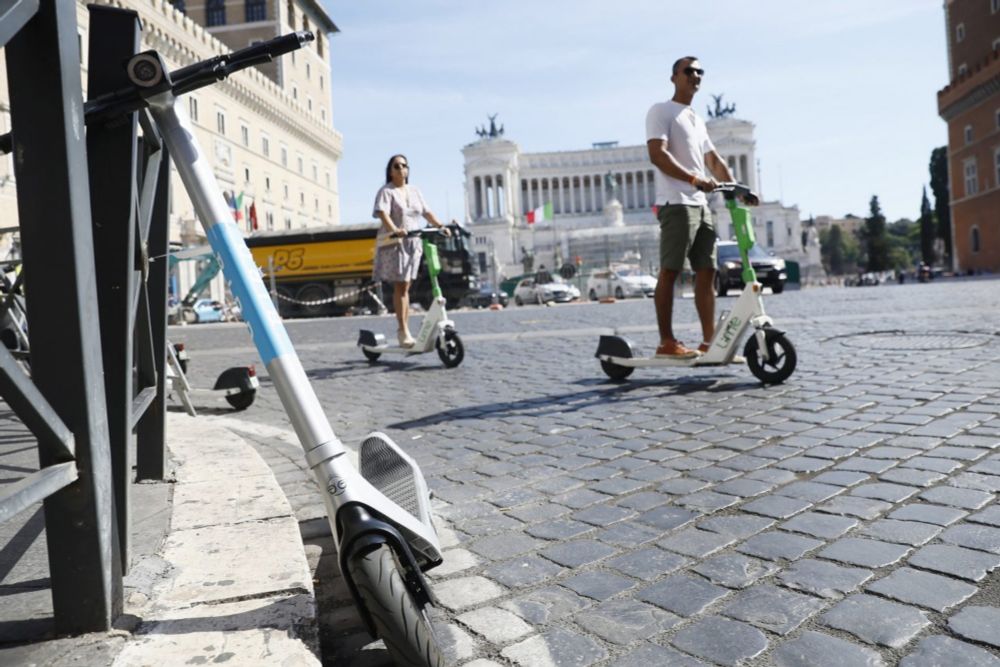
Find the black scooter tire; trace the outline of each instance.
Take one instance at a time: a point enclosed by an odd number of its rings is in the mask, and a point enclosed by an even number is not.
[[[351,577],[363,602],[373,621],[378,635],[383,641],[395,665],[402,667],[445,667],[445,662],[424,609],[415,602],[405,585],[398,560],[389,545],[383,543],[367,553],[356,554],[348,564]]]
[[[234,410],[241,411],[247,409],[252,405],[255,399],[256,393],[255,389],[249,390],[238,393],[225,395],[225,399]]]
[[[626,379],[634,372],[635,368],[628,366],[622,366],[606,360],[601,360],[601,367],[611,380],[622,381]]]
[[[377,360],[381,357],[381,353],[373,352],[366,349],[362,348],[362,352],[368,361],[373,363],[379,361]]]
[[[751,334],[744,347],[744,355],[751,371],[763,384],[779,384],[785,381],[795,369],[797,362],[797,355],[794,347],[784,334],[768,329],[764,329],[765,341],[770,359],[765,363],[761,357],[756,334]]]
[[[443,335],[443,337],[438,339],[436,346],[439,357],[443,363],[447,368],[454,368],[461,364],[464,358],[464,346],[458,333],[449,329]]]

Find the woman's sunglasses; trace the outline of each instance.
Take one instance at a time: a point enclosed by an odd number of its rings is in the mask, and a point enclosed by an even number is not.
[[[405,168],[408,168],[408,164],[402,163],[392,163],[392,168],[396,170],[400,170],[400,171]]]

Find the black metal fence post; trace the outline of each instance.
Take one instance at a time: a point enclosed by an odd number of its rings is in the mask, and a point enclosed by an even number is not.
[[[109,442],[97,307],[91,216],[76,19],[77,3],[73,0],[45,0],[37,13],[11,40],[6,48],[11,107],[14,157],[30,331],[32,380],[75,437],[79,480],[45,499],[46,529],[56,632],[73,634],[106,630],[121,609],[120,568],[114,530]],[[57,462],[59,454],[41,439],[38,452],[42,467]]]
[[[140,278],[135,266],[136,188],[138,127],[136,112],[106,123],[88,125],[87,139],[96,277],[98,292],[98,317],[100,321],[113,483],[120,554],[123,572],[129,568],[131,460],[135,442],[132,429],[134,300]],[[123,64],[138,51],[140,36],[138,17],[134,12],[113,7],[92,5],[90,9],[88,95],[90,99],[130,85]]]

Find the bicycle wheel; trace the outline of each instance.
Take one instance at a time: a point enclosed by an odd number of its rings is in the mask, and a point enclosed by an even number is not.
[[[356,555],[348,564],[349,571],[368,612],[372,618],[379,636],[383,641],[395,664],[401,667],[445,667],[445,662],[424,609],[414,601],[404,583],[397,558],[389,545],[384,543],[369,552]]]

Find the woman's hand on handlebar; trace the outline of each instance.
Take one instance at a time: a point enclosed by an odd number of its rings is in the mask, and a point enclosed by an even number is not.
[[[446,226],[442,225],[437,228],[440,233],[444,236],[446,237],[450,237],[451,235],[451,231]]]
[[[400,228],[397,227],[395,230],[390,233],[390,236],[396,238],[403,238],[407,237],[408,233],[406,229]]]

